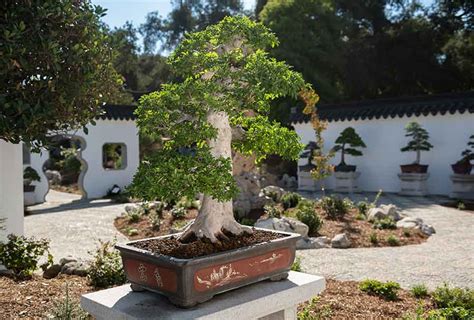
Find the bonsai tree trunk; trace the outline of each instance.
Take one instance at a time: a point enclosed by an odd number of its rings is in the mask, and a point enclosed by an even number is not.
[[[414,163],[419,164],[420,164],[421,158],[421,150],[418,149],[416,152],[416,162]]]
[[[194,238],[207,238],[212,242],[216,242],[220,239],[228,239],[223,231],[236,235],[246,232],[251,233],[251,228],[240,225],[234,218],[232,200],[223,202],[218,201],[209,196],[204,195],[199,213],[193,224],[181,235],[180,240],[184,241],[188,241]],[[219,111],[209,111],[207,117],[207,121],[218,131],[215,139],[207,140],[208,144],[211,149],[211,154],[216,158],[223,157],[232,159],[232,152],[231,148],[232,132],[228,116],[225,112]]]
[[[341,150],[341,165],[345,165],[345,144],[343,144]]]

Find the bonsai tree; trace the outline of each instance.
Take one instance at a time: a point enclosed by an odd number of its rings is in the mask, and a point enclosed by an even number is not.
[[[24,181],[24,186],[30,186],[32,182],[37,181],[41,181],[41,179],[36,170],[29,166],[24,169],[23,177]]]
[[[472,171],[472,166],[470,162],[472,160],[474,160],[474,152],[471,150],[474,150],[474,135],[471,135],[467,144],[468,148],[463,151],[462,150],[461,156],[462,158],[454,164],[452,166],[454,172],[460,174],[468,174]]]
[[[333,152],[341,152],[341,158],[340,165],[336,166],[336,170],[345,171],[355,171],[355,166],[347,166],[345,162],[345,155],[348,154],[354,156],[362,156],[363,153],[356,148],[365,148],[366,146],[362,139],[356,132],[354,128],[350,127],[344,129],[336,140],[336,145],[332,148]]]
[[[193,198],[198,194],[203,193],[202,204],[198,215],[194,222],[180,237],[181,242],[205,238],[213,242],[246,232],[251,232],[250,228],[238,224],[233,216],[232,199],[238,192],[232,173],[232,149],[244,154],[254,154],[259,162],[269,154],[278,154],[284,158],[296,160],[303,148],[296,133],[267,118],[271,101],[284,96],[296,97],[300,95],[307,104],[315,104],[317,96],[299,73],[292,71],[291,67],[268,56],[264,49],[278,45],[277,38],[266,27],[245,17],[227,17],[217,24],[208,27],[202,31],[186,35],[181,43],[169,58],[170,65],[181,78],[182,82],[163,85],[162,90],[142,97],[136,112],[138,116],[137,122],[142,132],[154,138],[162,137],[163,147],[140,164],[130,189],[132,193],[147,200],[177,201],[183,197]]]
[[[419,123],[415,122],[409,122],[405,128],[406,132],[406,137],[411,137],[411,139],[405,147],[401,148],[402,152],[412,151],[416,152],[416,161],[412,164],[420,165],[421,155],[421,151],[429,151],[434,147],[429,142],[429,134]]]

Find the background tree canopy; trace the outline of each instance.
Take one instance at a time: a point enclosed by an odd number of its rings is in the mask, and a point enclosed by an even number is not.
[[[0,79],[2,86],[0,93],[0,139],[16,143],[22,140],[34,142],[36,146],[46,143],[48,131],[67,130],[72,127],[85,126],[100,110],[100,105],[106,101],[121,100],[121,78],[112,65],[114,53],[110,46],[100,18],[104,13],[104,9],[91,5],[89,1],[57,0],[18,0],[3,2],[0,14]]]

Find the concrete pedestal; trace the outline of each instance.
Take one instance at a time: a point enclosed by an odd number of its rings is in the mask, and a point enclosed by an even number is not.
[[[429,177],[429,173],[401,173],[397,175],[401,181],[401,188],[400,195],[413,196],[424,196],[428,194],[427,181]]]
[[[317,185],[317,181],[312,177],[310,171],[299,171],[298,174],[298,190],[305,191],[317,191],[318,189]]]
[[[29,192],[24,192],[24,206],[30,206],[35,204],[36,203],[35,198],[35,192],[33,191]]]
[[[227,319],[296,320],[296,309],[298,304],[308,300],[325,289],[325,281],[323,277],[296,272],[290,272],[288,279],[274,282],[264,281],[232,291],[218,295],[209,301],[189,309],[180,309],[171,304],[165,297],[155,293],[145,292],[132,292],[129,285],[122,286],[83,295],[81,299],[81,307],[98,320],[107,319],[168,319],[172,320],[197,319],[215,320]]]
[[[335,182],[335,187],[334,191],[338,193],[352,193],[359,192],[359,189],[357,185],[357,180],[361,173],[359,172],[334,172]]]
[[[452,174],[450,178],[452,182],[452,191],[450,194],[450,198],[470,200],[474,200],[474,175]]]

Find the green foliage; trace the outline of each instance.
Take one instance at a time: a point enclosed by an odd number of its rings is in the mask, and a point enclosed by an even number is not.
[[[468,146],[468,148],[463,151],[462,150],[461,156],[462,156],[461,160],[458,161],[458,163],[467,162],[471,162],[469,161],[474,160],[474,135],[471,135],[467,144]]]
[[[150,225],[151,223],[151,228],[154,230],[158,230],[160,229],[161,221],[160,215],[156,212],[149,214]]]
[[[301,272],[301,259],[298,257],[296,257],[294,262],[293,263],[291,267],[291,270],[294,271]]]
[[[303,89],[310,90],[300,74],[295,72],[286,64],[269,57],[264,49],[278,45],[277,39],[267,28],[244,17],[234,18],[228,17],[200,32],[187,34],[168,60],[173,70],[184,81],[164,85],[161,91],[142,96],[137,112],[140,131],[153,139],[164,138],[163,147],[142,162],[130,188],[132,193],[145,199],[179,200],[184,196],[193,197],[197,194],[202,193],[220,201],[229,201],[238,191],[232,176],[231,159],[212,155],[209,143],[217,137],[217,130],[209,122],[208,116],[220,112],[228,115],[231,124],[240,127],[244,137],[234,140],[233,146],[244,153],[255,152],[259,161],[264,159],[267,153],[278,154],[290,159],[296,159],[302,148],[296,133],[269,121],[267,117],[271,101],[284,96],[296,98]],[[247,110],[255,112],[254,116],[248,116]]]
[[[369,237],[370,242],[374,245],[377,245],[378,243],[378,239],[377,234],[376,232],[372,232]]]
[[[362,156],[362,152],[356,148],[360,147],[365,148],[366,146],[362,139],[356,132],[354,128],[350,127],[344,129],[335,141],[336,145],[333,147],[333,151],[336,152],[341,151],[341,164],[345,164],[344,156],[347,154],[354,156]]]
[[[427,315],[426,320],[472,320],[474,317],[474,311],[466,309],[462,307],[447,307],[449,308],[444,308],[432,310],[428,312],[428,317]]]
[[[181,200],[176,203],[176,207],[180,207],[186,209],[198,209],[199,207],[199,202],[193,199],[194,198],[183,197]]]
[[[177,206],[170,210],[170,212],[174,219],[181,219],[185,217],[186,215],[186,209],[183,207],[177,207]]]
[[[241,218],[239,222],[240,224],[248,226],[254,226],[256,221],[253,219],[247,218],[243,217],[245,218]]]
[[[51,0],[22,0],[4,2],[0,24],[0,50],[2,54],[0,58],[0,80],[4,88],[0,96],[0,139],[15,143],[21,141],[30,142],[34,148],[47,143],[47,134],[58,131],[65,132],[74,127],[86,126],[101,110],[99,105],[109,100],[120,90],[121,82],[120,78],[113,68],[114,51],[110,48],[101,18],[105,13],[104,9],[93,5],[87,0],[83,1],[65,0],[61,1]]]
[[[405,128],[406,132],[406,137],[410,137],[411,139],[405,147],[401,148],[401,152],[413,151],[417,152],[417,159],[415,163],[419,164],[420,158],[420,151],[429,151],[434,147],[429,142],[429,134],[421,125],[416,122],[409,122]]]
[[[445,283],[444,285],[436,288],[432,295],[433,300],[438,308],[448,308],[461,307],[470,310],[474,311],[474,290],[467,288],[451,288]]]
[[[370,208],[370,204],[366,201],[361,201],[357,202],[356,206],[360,214],[365,215],[367,215],[368,211]]]
[[[301,198],[301,196],[297,193],[293,192],[289,192],[289,193],[284,194],[281,199],[284,209],[287,209],[292,208],[297,206]]]
[[[371,295],[375,295],[383,298],[389,301],[397,300],[398,297],[397,292],[400,288],[400,286],[398,283],[390,281],[386,282],[382,282],[377,280],[371,279],[366,279],[359,284],[359,289]]]
[[[424,284],[420,284],[419,285],[415,285],[411,288],[411,292],[415,298],[423,298],[429,296],[428,289]]]
[[[398,237],[392,234],[387,237],[387,243],[391,246],[398,246],[400,245],[400,241]]]
[[[23,174],[23,179],[27,182],[28,186],[31,182],[36,181],[41,181],[41,179],[36,170],[29,166],[25,168]]]
[[[78,302],[71,299],[69,295],[69,287],[67,282],[66,287],[65,297],[59,301],[55,302],[53,308],[48,317],[48,319],[67,320],[84,320],[89,319],[88,313],[83,310]]]
[[[306,305],[298,312],[297,317],[298,320],[317,320],[321,318],[318,315],[314,313],[314,310],[319,300],[318,296],[317,298],[312,298],[307,305]]]
[[[91,285],[97,288],[104,288],[116,285],[123,285],[126,281],[126,277],[122,265],[120,254],[114,247],[115,243],[108,241],[106,242],[100,241],[99,246],[94,254],[94,259],[87,271],[87,276]]]
[[[265,214],[267,214],[269,218],[280,218],[282,214],[282,211],[278,205],[273,204],[269,204],[264,206],[264,210]]]
[[[128,212],[126,212],[126,216],[128,220],[129,223],[136,223],[141,220],[142,212],[140,211],[141,210],[135,209]]]
[[[336,196],[332,195],[323,197],[318,201],[318,205],[322,208],[328,217],[332,219],[336,219],[344,217],[345,214],[347,214],[352,205],[353,205],[349,199],[342,199]]]
[[[391,217],[387,217],[382,219],[377,219],[371,223],[373,223],[373,228],[376,229],[397,229],[395,220]]]
[[[78,151],[76,147],[66,148],[61,147],[60,155],[64,158],[57,163],[62,176],[63,176],[63,180],[71,180],[69,181],[75,180],[81,171],[81,163],[78,158]]]
[[[411,236],[411,232],[409,228],[404,228],[403,230],[403,234],[405,237],[409,237]]]
[[[459,210],[465,210],[466,208],[466,207],[465,203],[461,200],[459,200],[458,202],[457,200],[456,208]]]
[[[0,242],[0,263],[4,265],[7,269],[12,271],[15,277],[22,279],[25,278],[30,278],[35,270],[39,267],[44,269],[53,263],[53,258],[49,251],[49,241],[44,239],[36,240],[33,238],[27,238],[23,236],[19,236],[12,234],[7,236],[8,241],[6,243]],[[47,256],[47,262],[40,266],[38,266],[39,260],[46,254]]]
[[[297,219],[305,224],[309,227],[309,234],[316,234],[322,226],[323,222],[323,221],[320,216],[316,213],[314,205],[310,206],[299,206],[296,210],[296,215]]]

